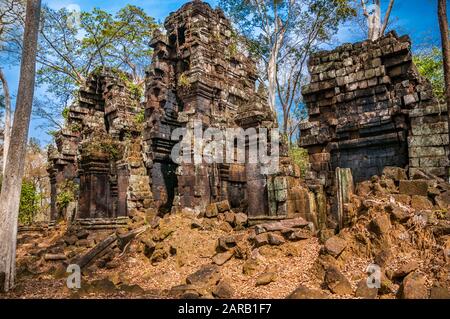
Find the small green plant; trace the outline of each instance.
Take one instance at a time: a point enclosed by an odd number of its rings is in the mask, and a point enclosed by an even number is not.
[[[141,124],[144,123],[145,119],[145,112],[146,111],[142,110],[140,112],[135,115],[135,121],[137,124]]]
[[[121,81],[126,83],[130,81],[129,76],[123,71],[117,68],[111,68],[111,72],[118,77]]]
[[[289,155],[293,162],[300,167],[302,177],[303,177],[308,167],[309,162],[309,158],[308,151],[295,145],[291,145],[291,146],[289,150]]]
[[[63,109],[62,114],[62,115],[65,120],[67,120],[70,112],[70,109],[67,107]]]
[[[234,57],[236,56],[238,52],[238,48],[236,43],[234,42],[232,42],[229,47],[229,51],[230,57]]]
[[[76,200],[76,196],[78,189],[78,185],[76,184],[72,181],[66,181],[64,185],[62,186],[60,191],[57,196],[56,201],[57,208],[60,210],[67,208],[70,203]]]
[[[70,127],[71,131],[76,133],[81,132],[82,128],[82,126],[81,125],[77,123],[73,123]]]
[[[190,81],[187,75],[183,72],[184,73],[181,73],[178,79],[178,85],[182,87],[190,87]]]
[[[100,153],[109,155],[109,159],[114,160],[121,159],[123,152],[123,147],[115,140],[108,135],[100,133],[99,135],[95,135],[95,137],[90,141],[83,146],[83,150],[88,153],[96,154]]]
[[[61,191],[57,196],[57,198],[56,203],[58,208],[63,209],[67,208],[70,202],[74,201],[74,197],[72,193],[68,191]]]
[[[118,148],[116,144],[110,143],[105,142],[100,144],[101,149],[106,153],[108,153],[112,159],[116,160],[119,159],[120,156],[119,155],[120,153]]]
[[[136,84],[130,81],[128,81],[127,83],[126,81],[127,86],[129,89],[133,97],[139,100],[143,97],[143,93],[144,91],[142,85]]]

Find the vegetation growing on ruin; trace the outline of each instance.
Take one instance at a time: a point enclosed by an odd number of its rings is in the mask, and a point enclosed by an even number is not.
[[[297,165],[298,165],[301,171],[301,175],[303,178],[307,169],[308,169],[309,161],[308,151],[306,149],[299,147],[296,145],[291,145],[291,146],[289,150],[289,155],[293,162]]]
[[[178,84],[180,87],[189,88],[191,84],[189,79],[187,75],[183,72],[184,73],[181,73],[178,79]]]
[[[135,122],[138,124],[143,124],[145,120],[145,111],[143,108],[142,110],[138,112],[135,116]]]
[[[60,211],[66,209],[70,203],[76,200],[76,198],[78,191],[78,185],[72,181],[70,180],[69,180],[64,183],[59,192],[57,195],[56,202],[57,207]]]
[[[74,124],[71,124],[70,128],[72,132],[76,133],[81,132],[82,128],[82,126],[81,125],[77,123],[72,123]]]
[[[62,115],[65,120],[67,120],[70,112],[70,109],[67,107],[63,109],[62,114]]]

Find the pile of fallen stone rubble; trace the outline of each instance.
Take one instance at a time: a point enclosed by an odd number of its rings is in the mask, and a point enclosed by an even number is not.
[[[316,275],[323,281],[323,285],[334,294],[364,298],[449,298],[450,274],[450,217],[449,213],[450,197],[450,185],[440,178],[418,171],[408,179],[406,171],[395,167],[385,167],[382,176],[373,176],[370,181],[365,181],[357,185],[355,193],[345,208],[347,215],[353,218],[350,226],[343,229],[336,235],[329,231],[323,232],[324,236],[320,236],[324,245],[315,267]],[[357,284],[355,290],[348,278],[352,276],[352,272],[345,272],[346,265],[358,257],[380,268],[379,287],[367,285],[367,279],[372,273],[364,274]]]
[[[33,274],[52,273],[58,278],[66,276],[65,268],[71,263],[79,263],[85,274],[97,269],[115,269],[124,255],[131,254],[140,255],[155,267],[170,257],[181,266],[192,261],[184,260],[186,255],[210,259],[207,263],[202,262],[184,281],[170,289],[167,296],[173,298],[231,298],[237,295],[234,287],[222,277],[223,269],[231,260],[235,259],[244,275],[249,276],[255,286],[264,286],[276,282],[279,274],[276,265],[266,264],[265,270],[261,269],[260,250],[275,250],[317,236],[321,244],[320,252],[311,269],[311,281],[299,282],[299,286],[286,297],[295,298],[449,298],[450,250],[450,184],[439,178],[419,171],[408,178],[406,171],[395,167],[386,167],[381,176],[374,176],[369,180],[358,184],[348,203],[343,206],[348,226],[337,232],[332,229],[315,230],[313,224],[301,218],[290,219],[249,226],[246,214],[233,212],[227,201],[210,204],[203,213],[187,209],[160,218],[150,214],[134,212],[127,226],[113,231],[93,231],[75,226],[65,229],[61,226],[44,245],[41,233],[26,234],[21,240],[26,242],[26,256],[20,260],[19,269]],[[112,279],[108,277],[87,283],[82,293],[127,291],[141,295],[145,292],[137,285],[129,285],[120,278]],[[183,244],[196,234],[207,237],[197,237],[196,241],[209,237],[211,252],[206,248],[202,250]],[[367,284],[369,278],[375,278],[374,268],[379,270],[379,285],[374,287]]]

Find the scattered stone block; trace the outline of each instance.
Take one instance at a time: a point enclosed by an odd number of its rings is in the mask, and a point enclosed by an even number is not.
[[[330,238],[325,242],[325,248],[328,253],[335,258],[339,256],[346,247],[347,246],[347,242],[343,239],[337,236],[334,236]]]
[[[428,194],[428,185],[427,181],[419,180],[401,180],[399,183],[399,190],[400,194],[413,195],[427,196]]]

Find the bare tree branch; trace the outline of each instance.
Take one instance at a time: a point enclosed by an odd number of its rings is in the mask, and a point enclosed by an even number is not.
[[[383,21],[383,25],[381,31],[381,36],[384,35],[385,32],[388,25],[389,20],[390,16],[394,3],[395,0],[390,0],[390,2],[386,13]]]

